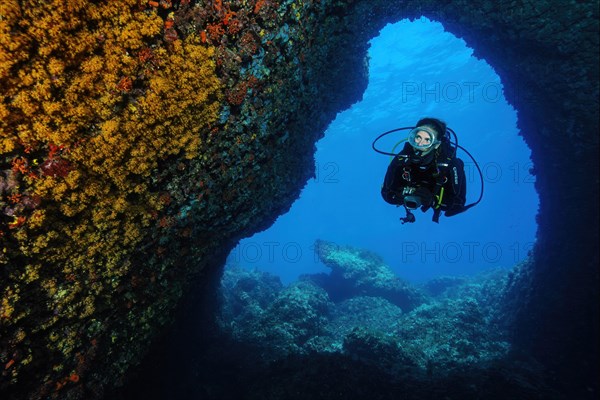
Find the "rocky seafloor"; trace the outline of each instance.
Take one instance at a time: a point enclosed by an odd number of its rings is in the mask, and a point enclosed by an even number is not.
[[[214,310],[189,321],[188,325],[200,325],[196,334],[187,336],[188,342],[166,345],[173,354],[166,358],[169,368],[175,368],[175,373],[164,371],[154,363],[125,392],[115,393],[116,398],[175,399],[200,398],[223,399],[491,399],[566,399],[571,397],[556,390],[552,375],[539,363],[515,352],[510,343],[510,319],[507,308],[512,283],[527,265],[529,260],[511,269],[491,269],[474,276],[441,276],[417,286],[398,278],[379,256],[369,251],[318,240],[315,247],[320,258],[331,269],[330,273],[303,275],[296,281],[283,285],[277,276],[228,264],[221,279]],[[194,342],[194,337],[206,339],[212,345],[207,348]],[[155,384],[148,384],[148,375],[157,374]],[[174,361],[182,356],[181,365]]]

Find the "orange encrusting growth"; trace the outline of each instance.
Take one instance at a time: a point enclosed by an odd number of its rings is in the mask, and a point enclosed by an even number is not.
[[[164,206],[153,189],[153,172],[170,159],[192,159],[202,153],[203,136],[216,121],[220,111],[221,87],[215,73],[214,49],[193,35],[179,36],[168,42],[162,40],[165,28],[174,29],[172,20],[166,23],[152,7],[136,0],[90,2],[82,0],[65,1],[51,0],[27,2],[4,0],[0,12],[0,262],[11,278],[0,285],[0,320],[9,329],[28,314],[27,308],[20,304],[25,286],[34,287],[46,296],[47,323],[34,329],[51,331],[54,321],[53,310],[71,310],[70,318],[83,318],[93,313],[96,296],[114,288],[102,286],[101,282],[116,282],[129,271],[128,257],[143,238],[144,228],[158,223],[157,214]],[[68,357],[76,346],[76,339],[60,337],[47,343]],[[91,287],[74,279],[99,275]],[[15,380],[18,372],[14,361],[9,366]]]

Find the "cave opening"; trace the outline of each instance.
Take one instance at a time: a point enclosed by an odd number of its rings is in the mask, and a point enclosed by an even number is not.
[[[404,20],[387,26],[369,43],[369,84],[361,101],[337,115],[316,147],[315,174],[291,208],[268,229],[240,242],[229,256],[219,292],[222,304],[218,314],[219,325],[227,337],[263,361],[291,360],[292,366],[329,362],[318,357],[350,357],[387,374],[417,380],[430,376],[434,387],[465,367],[467,380],[477,381],[479,373],[489,373],[499,392],[509,393],[511,389],[500,387],[506,376],[485,370],[485,365],[499,366],[510,362],[509,310],[500,295],[514,269],[528,269],[537,230],[536,217],[539,201],[528,147],[518,133],[516,111],[507,103],[500,78],[485,61],[476,59],[464,42],[444,30],[442,24],[423,17],[414,21]],[[417,212],[417,223],[401,225],[404,210],[385,203],[379,191],[390,157],[376,154],[370,144],[382,132],[402,126],[411,126],[424,116],[442,118],[456,133],[461,144],[473,155],[482,172],[485,190],[482,203],[465,213],[433,224],[430,213]],[[463,152],[468,189],[467,204],[476,200],[482,190],[474,161]],[[545,379],[538,375],[523,377],[523,369],[507,373],[536,384]],[[389,151],[404,137],[397,136],[379,144]],[[367,266],[357,272],[356,265]]]
[[[532,173],[531,152],[517,130],[517,113],[504,97],[504,88],[497,74],[485,61],[476,59],[465,42],[445,30],[441,23],[423,17],[412,22],[407,19],[388,25],[369,43],[369,83],[362,100],[347,110],[339,113],[317,145],[315,157],[315,177],[309,181],[289,212],[283,215],[267,230],[241,241],[229,256],[228,264],[268,272],[280,277],[284,283],[290,283],[303,274],[329,271],[316,256],[314,242],[319,239],[370,250],[382,257],[400,277],[417,284],[443,275],[471,275],[492,267],[509,268],[526,259],[534,244],[537,227],[535,220],[539,202]],[[442,218],[439,224],[431,223],[431,213],[416,212],[417,223],[402,225],[398,219],[405,215],[402,207],[397,208],[382,201],[380,190],[390,157],[374,153],[370,143],[382,132],[403,126],[411,126],[424,116],[441,118],[457,133],[459,143],[473,155],[483,172],[484,189],[474,161],[460,149],[457,156],[464,161],[467,184],[467,203],[475,201],[483,188],[483,201],[467,212],[452,218]],[[407,134],[399,132],[377,144],[388,151]]]

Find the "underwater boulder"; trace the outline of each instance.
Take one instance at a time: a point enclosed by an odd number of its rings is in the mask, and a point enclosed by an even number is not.
[[[449,299],[474,299],[477,303],[479,309],[485,316],[486,322],[490,325],[490,329],[500,332],[510,328],[513,322],[515,306],[516,297],[510,284],[510,277],[523,267],[530,265],[531,260],[525,260],[511,269],[501,268],[492,268],[481,272],[475,275],[464,279],[462,284],[450,287],[439,298],[440,302]],[[491,325],[496,326],[493,329]]]
[[[373,331],[388,332],[396,329],[401,320],[403,312],[401,308],[382,298],[365,296],[361,296],[348,299],[334,305],[331,315],[331,320],[329,326],[329,330],[332,336],[337,340],[342,342],[345,336],[351,332],[354,328],[361,327],[366,327]]]
[[[404,311],[411,310],[423,302],[426,297],[421,291],[397,277],[381,257],[370,251],[349,246],[342,246],[329,241],[317,240],[315,244],[315,251],[321,261],[332,270],[328,276],[321,274],[317,276],[315,281],[322,285],[335,303],[346,299],[359,296],[381,297],[400,307]]]
[[[279,277],[265,272],[257,271],[250,271],[246,269],[233,267],[227,267],[224,272],[219,290],[220,298],[221,296],[219,319],[223,327],[226,331],[233,330],[233,337],[237,336],[235,330],[252,322],[262,317],[265,311],[277,297],[283,286]]]
[[[477,300],[473,298],[456,298],[443,301],[435,301],[422,305],[404,316],[397,326],[394,334],[398,339],[403,349],[420,368],[430,374],[441,374],[448,373],[452,370],[475,366],[502,359],[507,355],[510,347],[503,332],[496,330],[496,327],[488,323],[487,316],[481,309]]]
[[[460,277],[450,276],[441,276],[428,280],[423,286],[424,290],[429,294],[434,297],[436,297],[442,294],[447,290],[460,284],[464,282],[464,278]]]
[[[260,312],[235,315],[231,320],[223,319],[221,325],[225,332],[231,334],[235,340],[261,349],[260,356],[265,360],[276,359],[292,353],[303,354],[310,351],[326,350],[331,342],[328,338],[328,322],[332,305],[326,292],[321,288],[308,282],[295,282],[281,290],[265,308],[261,308]]]
[[[305,282],[298,282],[292,284],[283,290],[270,306],[260,323],[263,327],[266,340],[274,339],[295,346],[301,347],[310,339],[316,336],[325,336],[331,305],[328,295],[323,289]]]
[[[497,281],[504,282],[499,276],[506,276],[495,272],[496,281],[490,277],[490,273],[484,273],[471,279],[455,286],[442,297],[430,299],[406,314],[383,299],[365,297],[353,298],[335,306],[335,315],[330,325],[330,331],[342,337],[344,351],[370,364],[375,365],[393,375],[440,376],[469,368],[484,368],[491,363],[502,361],[510,350],[507,330],[497,323],[497,312],[492,305],[497,306],[504,296],[503,290],[497,290]],[[372,356],[381,352],[385,357]]]
[[[404,351],[400,343],[392,336],[380,331],[374,331],[366,327],[356,327],[344,338],[343,347],[344,353],[349,355],[355,359],[378,368],[396,376],[408,372],[409,369],[416,367],[415,361]]]

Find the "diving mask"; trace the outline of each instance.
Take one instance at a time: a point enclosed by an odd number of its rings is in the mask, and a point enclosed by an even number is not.
[[[436,139],[436,131],[428,126],[422,126],[416,127],[410,131],[407,139],[410,145],[416,150],[421,151],[425,151],[429,150],[432,146],[438,143]]]

